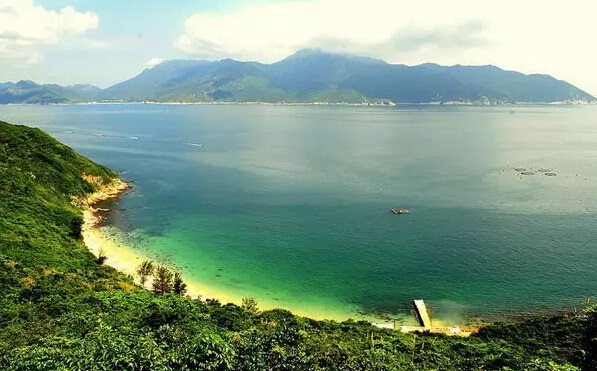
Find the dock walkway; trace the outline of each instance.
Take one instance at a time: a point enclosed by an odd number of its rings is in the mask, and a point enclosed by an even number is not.
[[[414,300],[415,312],[418,320],[421,326],[425,328],[431,328],[432,326],[431,322],[424,300]]]

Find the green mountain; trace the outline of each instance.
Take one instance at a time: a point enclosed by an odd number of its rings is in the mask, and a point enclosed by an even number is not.
[[[488,103],[504,103],[525,102],[546,103],[564,101],[595,101],[594,97],[567,83],[546,75],[525,75],[517,72],[505,71],[493,66],[457,66],[447,67],[431,64],[412,66],[389,64],[381,60],[349,55],[327,53],[317,49],[301,51],[279,62],[267,65],[253,62],[239,62],[228,59],[214,62],[200,61],[169,61],[147,70],[136,77],[106,89],[99,95],[104,99],[112,100],[155,101],[232,101],[239,102],[254,101],[277,102],[340,102],[357,103],[390,101],[396,103],[461,102]]]
[[[32,81],[27,81],[23,80],[16,83],[9,82],[0,84],[0,104],[20,103],[33,104],[45,104],[66,103],[87,102],[96,99],[101,89],[91,85],[73,85],[64,87],[59,85],[53,84],[40,85]]]
[[[390,64],[378,59],[350,55],[327,53],[317,49],[306,49],[298,52],[281,61],[271,64],[263,64],[255,62],[241,62],[229,59],[217,61],[183,60],[166,61],[134,77],[103,90],[90,86],[78,86],[38,85],[29,81],[0,84],[0,103],[55,103],[101,101],[210,102],[279,102],[366,103],[370,102],[419,103],[462,103],[485,104],[518,103],[545,103],[569,101],[597,102],[594,97],[570,84],[547,75],[527,75],[511,71],[506,71],[494,66],[443,66],[432,64],[413,66]]]
[[[597,306],[567,316],[539,317],[511,324],[499,323],[486,326],[467,339],[427,333],[404,334],[397,331],[377,328],[368,322],[317,321],[296,316],[285,310],[260,311],[253,300],[247,300],[240,306],[229,304],[223,305],[216,300],[198,301],[175,294],[167,273],[160,269],[154,278],[166,277],[154,292],[144,290],[130,278],[107,266],[87,250],[81,239],[82,213],[76,201],[98,187],[114,181],[116,173],[83,157],[39,130],[0,122],[0,369],[5,371],[138,370],[166,371],[185,370],[315,370],[319,371],[354,370],[597,370]]]

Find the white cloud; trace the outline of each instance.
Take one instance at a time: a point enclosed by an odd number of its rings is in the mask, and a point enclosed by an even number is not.
[[[24,59],[29,64],[41,61],[43,56],[39,53],[39,48],[49,45],[57,44],[63,37],[82,34],[87,31],[98,27],[99,19],[97,15],[89,12],[78,12],[72,6],[65,7],[57,11],[51,11],[35,5],[33,0],[0,0],[0,57]]]
[[[111,47],[112,47],[112,45],[109,41],[103,40],[102,40],[91,39],[87,40],[88,45],[93,49],[107,49]]]
[[[43,55],[39,53],[34,53],[28,57],[25,61],[25,64],[28,65],[32,66],[40,64],[43,62]]]
[[[597,54],[592,46],[596,38],[589,30],[597,10],[597,2],[593,0],[578,0],[569,5],[543,0],[504,0],[494,3],[472,0],[439,1],[435,0],[369,0],[365,2],[350,0],[314,0],[252,5],[237,11],[220,13],[196,13],[185,21],[185,32],[175,40],[175,46],[188,54],[206,58],[230,57],[239,59],[274,62],[304,47],[322,47],[329,50],[365,54],[383,58],[391,62],[411,64],[434,62],[445,64],[492,64],[529,73],[538,72],[548,73],[568,80],[597,94],[597,77],[594,73],[594,67],[597,63]]]
[[[146,66],[149,68],[151,68],[163,62],[163,59],[161,58],[152,58],[146,62]]]

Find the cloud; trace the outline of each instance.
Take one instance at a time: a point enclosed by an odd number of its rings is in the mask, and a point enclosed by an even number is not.
[[[413,2],[389,0],[371,0],[366,3],[351,1],[326,0],[273,3],[248,6],[238,11],[229,13],[198,13],[191,16],[185,21],[185,33],[175,40],[175,45],[186,53],[206,57],[235,57],[270,62],[281,58],[301,48],[310,47],[321,47],[359,52],[402,51],[415,51],[423,47],[462,49],[474,48],[489,43],[482,34],[489,28],[483,19],[470,16],[464,17],[445,5],[430,4],[426,1]]]
[[[40,64],[43,62],[43,55],[39,53],[34,53],[26,59],[25,62],[26,65],[32,66]]]
[[[407,28],[402,30],[389,40],[388,44],[397,50],[402,51],[417,51],[423,48],[430,47],[434,47],[440,49],[465,49],[481,47],[491,44],[491,41],[484,36],[485,31],[489,28],[487,24],[479,20],[470,20],[465,22],[453,25],[441,26],[430,28]]]
[[[104,40],[93,39],[90,39],[86,40],[90,48],[95,49],[107,49],[112,47],[112,43],[108,41]]]
[[[484,36],[488,28],[484,22],[476,20],[470,20],[458,24],[437,26],[429,28],[411,26],[402,28],[388,39],[378,43],[360,43],[354,42],[349,39],[333,39],[317,38],[310,40],[310,44],[331,51],[346,53],[357,53],[375,56],[388,56],[393,54],[412,53],[433,49],[438,50],[465,50],[492,46],[493,41]]]
[[[89,12],[78,12],[70,5],[57,11],[47,10],[40,6],[36,6],[33,0],[0,0],[0,57],[7,58],[20,58],[29,61],[41,61],[42,57],[39,53],[39,48],[56,44],[64,37],[79,35],[98,27],[99,19],[97,15]]]
[[[563,7],[560,3],[541,0],[502,0],[492,5],[476,0],[453,0],[449,1],[429,0],[362,0],[303,0],[290,2],[263,3],[225,12],[201,12],[189,16],[184,23],[185,32],[174,40],[174,45],[188,55],[212,59],[230,57],[235,59],[274,62],[302,48],[318,47],[332,51],[356,53],[381,58],[393,63],[417,64],[427,62],[446,64],[491,64],[528,73],[548,73],[590,88],[597,93],[597,78],[591,83],[585,83],[594,73],[594,67],[597,63],[597,53],[592,46],[595,39],[591,29],[597,9],[597,2],[593,0],[578,0],[572,5]]]
[[[163,62],[164,60],[161,58],[152,58],[146,62],[146,66],[149,68],[151,68]]]

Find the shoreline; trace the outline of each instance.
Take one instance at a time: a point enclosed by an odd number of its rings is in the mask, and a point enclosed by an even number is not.
[[[140,285],[136,272],[138,265],[147,260],[151,260],[156,264],[166,266],[169,270],[177,271],[175,267],[152,258],[124,244],[119,243],[112,237],[107,235],[102,229],[102,209],[94,207],[100,202],[118,199],[127,191],[133,187],[129,184],[117,178],[107,185],[101,185],[97,191],[88,195],[82,204],[83,214],[83,220],[82,235],[84,244],[96,258],[101,250],[107,258],[104,264],[132,277],[135,283]],[[186,296],[199,300],[216,299],[223,304],[230,303],[240,305],[244,296],[238,296],[204,284],[192,279],[183,273],[183,279],[187,286]],[[293,308],[277,305],[262,298],[255,298],[261,310],[266,310],[278,308],[290,310],[293,314],[319,320],[331,320],[342,321],[350,319],[360,319],[357,314],[353,315],[341,313],[323,312],[317,309]],[[150,276],[143,289],[151,291],[151,277]],[[371,317],[370,322],[374,323],[376,321]],[[89,181],[93,183],[95,179],[91,178]]]
[[[88,195],[85,201],[83,209],[83,220],[82,235],[84,243],[93,255],[97,257],[101,249],[107,258],[105,264],[133,277],[135,283],[139,284],[139,280],[136,273],[137,266],[144,261],[152,259],[124,245],[119,244],[101,230],[101,225],[102,219],[100,213],[103,211],[95,207],[99,202],[113,200],[119,198],[127,191],[133,187],[131,185],[117,178],[107,185],[100,186],[99,190]],[[213,297],[226,302],[229,298],[225,294],[211,290],[196,283],[185,280],[188,289],[187,295],[194,298],[201,297]],[[151,285],[151,277],[144,288],[148,290]],[[153,262],[157,264],[162,264],[158,261]],[[173,268],[168,266],[169,269]]]
[[[377,102],[279,102],[253,101],[157,101],[99,101],[77,102],[49,103],[4,103],[0,105],[11,106],[83,106],[106,105],[155,105],[178,106],[196,105],[203,106],[224,106],[237,105],[260,106],[334,106],[357,107],[386,107],[431,106],[450,107],[454,106],[473,107],[542,107],[563,106],[567,107],[572,106],[597,106],[597,100],[595,101],[565,101],[543,102],[496,102],[474,101],[456,101],[434,102],[410,102],[412,103],[387,101]]]
[[[101,213],[106,210],[94,207],[100,202],[118,199],[133,186],[117,178],[108,184],[100,186],[96,192],[89,194],[83,203],[83,221],[82,234],[83,240],[89,251],[97,258],[100,252],[107,257],[105,264],[123,273],[131,276],[136,284],[140,285],[136,272],[137,268],[143,261],[150,260],[159,265],[163,265],[176,272],[177,268],[154,259],[124,244],[118,243],[115,238],[108,235],[102,230],[102,218]],[[428,331],[466,337],[481,327],[469,324],[449,325],[439,318],[434,319],[435,324],[432,328],[426,329],[410,324],[403,324],[396,326],[396,321],[388,321],[372,316],[364,316],[357,313],[350,314],[341,312],[335,313],[315,308],[284,307],[257,297],[256,299],[261,310],[267,310],[279,308],[291,311],[293,314],[317,320],[332,320],[340,322],[351,319],[356,320],[365,320],[377,327],[388,328],[394,323],[393,329],[400,332]],[[204,284],[192,279],[183,273],[183,279],[187,286],[186,296],[196,300],[216,299],[223,304],[231,303],[240,305],[244,296],[238,296]],[[143,289],[151,291],[151,277],[149,277]],[[91,182],[97,179],[91,178]]]

